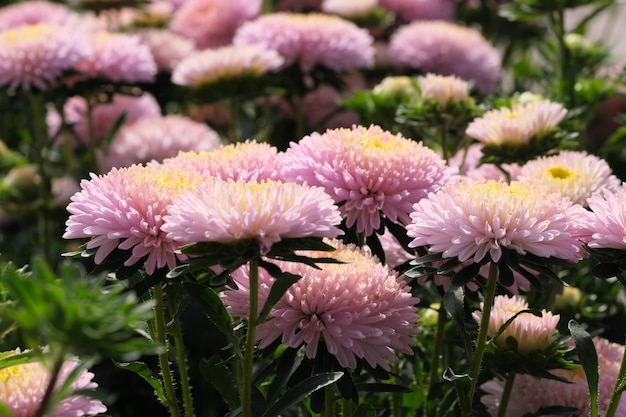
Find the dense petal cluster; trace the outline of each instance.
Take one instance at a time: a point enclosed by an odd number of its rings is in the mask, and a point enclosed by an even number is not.
[[[540,408],[557,405],[578,408],[577,412],[570,415],[574,417],[584,417],[590,415],[590,402],[589,391],[585,375],[582,367],[574,370],[555,370],[550,372],[572,382],[571,384],[551,379],[538,379],[529,375],[517,375],[514,382],[509,401],[506,414],[507,417],[521,417],[536,413]],[[624,350],[624,346],[611,343],[596,336],[593,341],[598,355],[599,377],[598,403],[600,415],[603,415],[617,379],[621,360]],[[494,379],[485,383],[480,387],[485,393],[481,400],[493,417],[497,416],[505,381]],[[626,397],[622,396],[615,416],[626,415]]]
[[[159,72],[171,73],[176,66],[185,58],[196,50],[193,42],[166,29],[144,29],[131,32],[140,38],[141,42],[149,48]]]
[[[232,45],[214,49],[209,49],[190,54],[175,67],[172,76],[172,81],[176,84],[195,87],[200,87],[216,83],[220,81],[245,77],[257,77],[269,72],[275,71],[283,65],[284,59],[275,51],[260,45]]]
[[[409,223],[412,205],[448,181],[456,171],[446,166],[445,161],[433,151],[417,142],[383,130],[377,126],[366,127],[358,126],[351,129],[341,128],[327,131],[323,134],[315,133],[305,137],[299,143],[292,143],[285,153],[283,160],[283,175],[286,180],[322,186],[341,207],[342,212],[346,217],[346,224],[349,228],[356,224],[356,231],[370,235],[381,226],[381,215],[394,222]]]
[[[176,267],[176,254],[179,244],[162,230],[168,205],[184,190],[193,188],[195,177],[179,167],[148,166],[133,165],[127,168],[113,169],[105,175],[99,176],[92,174],[89,180],[85,179],[81,181],[81,191],[73,195],[67,209],[70,215],[66,223],[65,239],[92,238],[86,245],[87,249],[97,249],[95,256],[95,263],[102,263],[115,248],[132,251],[124,264],[129,266],[145,259],[145,270],[150,275],[158,268],[167,267],[172,268]]]
[[[285,60],[285,67],[297,63],[304,72],[311,71],[315,66],[320,65],[338,71],[371,66],[374,58],[373,39],[365,29],[361,29],[352,22],[333,15],[315,14],[272,13],[264,15],[253,21],[245,23],[237,32],[233,40],[234,44],[262,44],[268,48],[276,50]]]
[[[266,321],[258,326],[257,334],[261,349],[278,339],[283,343],[295,348],[306,343],[306,355],[310,358],[316,357],[320,343],[324,343],[328,352],[335,356],[342,367],[355,368],[359,357],[373,367],[379,366],[389,371],[388,362],[398,362],[394,350],[409,354],[414,343],[411,336],[417,333],[417,311],[414,305],[419,301],[411,295],[409,287],[399,280],[396,273],[356,246],[343,244],[338,241],[327,241],[338,249],[331,253],[302,252],[308,257],[331,256],[346,263],[324,265],[322,269],[316,269],[301,263],[276,262],[282,270],[302,276],[283,296],[272,309]],[[233,275],[240,289],[226,291],[222,298],[232,314],[245,317],[249,290],[247,272],[245,269]],[[261,291],[259,297],[262,306],[275,280],[261,269],[259,278]]]
[[[478,92],[487,93],[494,87],[498,79],[500,71],[500,59],[498,51],[476,30],[443,21],[416,21],[398,29],[391,37],[389,54],[396,64],[442,75],[455,75],[467,81],[473,81]]]
[[[203,123],[196,122],[186,117],[178,115],[167,115],[159,118],[144,118],[123,127],[110,143],[108,151],[100,164],[100,168],[105,172],[114,167],[122,167],[154,161],[159,162],[166,158],[176,157],[180,151],[211,151],[221,146],[219,135],[207,125]]]
[[[429,0],[379,0],[380,6],[385,9],[394,12],[405,20],[409,21],[414,20],[451,20],[454,16],[456,8],[456,4],[455,0],[439,0],[435,1]]]
[[[12,28],[16,28],[22,26],[45,23],[68,27],[77,30],[85,19],[79,14],[71,10],[65,5],[42,0],[35,0],[33,1],[21,2],[8,5],[0,8],[0,32]]]
[[[471,122],[466,129],[466,135],[476,139],[485,145],[495,147],[505,145],[518,146],[528,144],[533,137],[541,138],[554,129],[566,115],[567,111],[561,104],[547,100],[543,100],[515,105],[511,108],[504,108],[492,110]]]
[[[366,16],[374,11],[378,5],[378,0],[361,0],[357,2],[352,0],[324,0],[321,5],[321,10],[326,13],[335,14],[345,18],[357,18]]]
[[[431,253],[440,253],[447,258],[457,257],[461,261],[472,260],[479,263],[486,255],[492,262],[499,262],[503,249],[511,249],[522,255],[529,253],[542,257],[554,257],[567,260],[580,260],[585,253],[578,239],[583,235],[587,214],[582,206],[572,204],[569,200],[542,187],[524,182],[513,181],[509,184],[494,181],[474,182],[461,181],[444,186],[440,191],[431,194],[414,205],[414,210],[411,214],[412,223],[407,228],[408,235],[414,238],[410,246],[427,246]]]
[[[469,99],[469,86],[467,82],[455,76],[443,76],[429,73],[424,76],[417,77],[422,97],[436,100],[439,105],[443,107],[450,103],[458,103]]]
[[[55,24],[40,23],[8,29],[0,33],[0,86],[29,90],[33,88],[46,90],[57,85],[60,77],[76,63],[90,56],[91,50],[88,44],[79,37],[75,36],[69,29]]]
[[[518,180],[533,183],[547,185],[551,190],[569,198],[574,203],[585,206],[587,199],[597,192],[605,188],[613,192],[618,191],[622,182],[613,174],[610,167],[606,161],[596,156],[585,152],[567,151],[561,151],[558,155],[550,156],[544,156],[526,163],[521,169]]]
[[[7,407],[14,417],[34,417],[44,396],[50,377],[50,373],[46,365],[40,362],[33,362],[0,369],[0,403]],[[71,395],[72,392],[80,390],[93,390],[98,386],[92,379],[94,375],[87,371],[83,370],[78,373],[76,379],[70,384],[70,395],[61,401],[50,415],[54,417],[79,417],[100,414],[107,410],[100,400],[94,399],[81,395]],[[78,362],[72,360],[64,363],[61,369],[56,388],[58,390],[78,365]],[[10,352],[0,353],[0,359],[22,353],[19,349]]]
[[[337,208],[332,200],[321,188],[269,180],[260,182],[228,181],[212,177],[190,191],[185,192],[167,208],[169,214],[164,218],[166,223],[161,227],[167,234],[168,239],[186,244],[206,242],[232,243],[253,239],[257,241],[262,254],[266,254],[273,244],[285,238],[322,237],[336,237],[343,232],[335,226],[340,223],[341,217]]]
[[[621,188],[616,192],[612,192],[607,189],[593,195],[587,200],[588,205],[591,210],[588,227],[589,236],[586,240],[589,247],[598,249],[605,248],[626,250],[626,184],[623,184]]]

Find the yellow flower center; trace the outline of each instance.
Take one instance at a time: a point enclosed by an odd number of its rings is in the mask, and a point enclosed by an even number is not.
[[[14,29],[9,29],[2,34],[2,38],[7,42],[12,44],[46,38],[54,26],[49,24],[34,24],[22,26]]]
[[[553,178],[560,179],[565,179],[573,177],[577,176],[576,175],[576,173],[561,166],[554,166],[549,169],[548,172]]]

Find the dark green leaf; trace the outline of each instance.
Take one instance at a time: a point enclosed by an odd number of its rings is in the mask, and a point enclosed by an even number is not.
[[[599,380],[598,367],[598,359],[596,350],[591,336],[580,324],[573,320],[569,320],[568,326],[570,333],[574,340],[579,360],[587,377],[590,396],[592,414],[597,415],[597,409],[598,387]],[[596,410],[595,414],[593,412],[594,408]]]
[[[452,286],[461,287],[472,281],[478,274],[480,270],[481,265],[476,263],[472,263],[459,271],[452,277]]]
[[[428,254],[420,257],[412,261],[411,260],[411,265],[421,265],[430,264],[434,262],[442,260],[442,255],[439,253],[436,253],[432,254]]]
[[[570,416],[581,410],[575,407],[557,406],[549,406],[540,408],[537,412],[531,414],[529,413],[524,415],[523,417],[536,417],[557,415]]]
[[[290,376],[298,364],[296,360],[298,349],[291,348],[287,348],[280,356],[277,362],[274,374],[274,377],[270,385],[267,390],[267,400],[270,402],[274,402],[278,393],[285,387]]]
[[[600,278],[607,279],[615,277],[622,272],[618,264],[608,263],[599,263],[593,267],[591,271],[594,276]]]
[[[358,384],[357,386],[361,391],[366,392],[384,392],[407,393],[414,391],[409,387],[397,384],[377,383],[365,383],[363,384]]]
[[[25,352],[9,356],[0,359],[0,370],[6,368],[13,366],[29,363],[37,360],[37,351],[28,351]]]
[[[538,310],[534,309],[527,309],[518,312],[511,317],[504,323],[500,327],[496,333],[491,337],[492,340],[496,340],[510,325],[516,318],[522,314],[532,314],[538,317],[542,317],[542,312]]]
[[[458,374],[458,375],[454,373],[451,368],[447,368],[444,372],[443,375],[443,379],[446,381],[455,382],[459,380],[468,380],[468,382],[470,378],[469,374]]]
[[[202,359],[200,363],[200,370],[205,380],[211,383],[213,386],[220,394],[231,410],[234,410],[240,406],[240,401],[233,376],[228,367],[218,356],[213,356],[208,360]]]
[[[506,263],[502,262],[498,264],[499,270],[498,280],[501,285],[505,287],[511,287],[514,283],[514,279],[513,272]]]
[[[271,309],[281,298],[290,287],[302,277],[298,275],[285,272],[281,272],[281,278],[276,280],[272,286],[269,294],[264,305],[259,318],[257,322],[262,322],[265,318],[270,313]]]
[[[160,380],[153,375],[151,371],[144,363],[135,361],[127,363],[122,363],[114,361],[114,364],[121,369],[127,370],[132,372],[139,376],[149,383],[149,385],[153,388],[158,399],[165,404],[171,407],[173,399],[170,401],[166,395],[164,388]]]

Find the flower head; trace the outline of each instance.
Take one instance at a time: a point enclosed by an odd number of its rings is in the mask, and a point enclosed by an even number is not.
[[[100,164],[101,169],[105,172],[114,167],[122,167],[154,161],[161,161],[166,158],[175,157],[180,151],[210,151],[218,148],[221,144],[218,134],[204,123],[199,123],[183,116],[175,115],[168,115],[163,117],[153,118],[144,118],[123,127],[110,143],[108,151]]]
[[[270,49],[276,50],[285,60],[284,66],[289,66],[297,62],[303,71],[309,72],[317,65],[321,65],[337,71],[372,66],[374,56],[373,39],[366,30],[360,28],[353,23],[337,16],[313,13],[309,14],[274,13],[264,15],[253,21],[245,23],[237,32],[233,40],[233,44],[260,44]]]
[[[88,57],[90,53],[90,47],[80,37],[76,37],[70,30],[59,25],[43,23],[21,26],[0,32],[0,86],[28,90],[35,88],[42,90],[46,90],[56,85],[63,74],[79,61]]]
[[[455,0],[438,0],[434,1],[430,0],[379,0],[380,6],[385,9],[393,12],[397,14],[405,20],[409,21],[414,20],[452,20],[454,16],[456,5]]]
[[[480,33],[473,29],[442,21],[416,21],[399,29],[391,36],[389,53],[397,65],[415,68],[425,72],[430,72],[443,75],[455,75],[467,81],[472,81],[475,85],[477,90],[483,94],[489,92],[495,85],[498,79],[500,71],[500,58],[496,49],[484,39]]]
[[[197,87],[205,86],[225,80],[249,77],[258,77],[268,72],[277,70],[284,62],[283,58],[275,51],[260,45],[232,45],[214,49],[209,49],[194,53],[189,55],[176,66],[172,75],[172,81],[176,84]]]
[[[285,238],[320,237],[335,237],[343,233],[336,226],[341,220],[339,212],[332,200],[321,188],[269,180],[260,182],[227,181],[217,178],[207,178],[205,183],[191,191],[185,192],[170,205],[162,228],[167,234],[168,239],[185,243],[208,242],[231,243],[253,239],[258,242],[262,255],[270,251],[272,245]]]
[[[350,0],[324,0],[321,5],[321,10],[326,13],[338,15],[345,18],[352,19],[366,16],[373,12],[378,7],[378,0],[361,0],[357,2]]]
[[[463,102],[469,99],[469,86],[467,82],[455,76],[443,76],[429,73],[424,76],[417,77],[420,86],[421,96],[427,99],[434,99],[441,107],[445,107],[447,104]]]
[[[90,179],[81,181],[81,191],[73,196],[67,210],[70,214],[63,237],[67,239],[92,238],[86,245],[87,249],[97,249],[94,260],[97,264],[103,262],[111,252],[117,248],[132,251],[124,264],[129,266],[145,259],[146,272],[151,275],[157,268],[168,267],[173,269],[176,265],[176,251],[179,246],[177,241],[166,235],[162,228],[168,205],[184,190],[191,188],[197,179],[192,173],[187,172],[181,167],[146,166],[134,165],[127,168],[113,169],[104,176],[91,175]]]
[[[591,248],[598,249],[613,249],[626,250],[626,184],[622,184],[622,186],[616,193],[606,189],[593,195],[587,199],[588,206],[591,210],[588,227],[589,233],[587,245]]]
[[[585,206],[587,199],[600,190],[605,189],[615,192],[619,190],[621,182],[612,172],[607,162],[599,157],[582,152],[570,151],[561,151],[558,155],[550,156],[544,156],[526,163],[521,169],[518,180],[547,185],[551,190],[569,198],[574,203]]]
[[[569,200],[542,187],[523,182],[514,181],[509,184],[494,181],[476,182],[461,181],[448,184],[436,193],[431,194],[414,205],[414,210],[411,214],[412,223],[407,228],[408,235],[414,238],[410,245],[414,247],[426,245],[431,253],[440,253],[446,258],[457,257],[461,262],[471,259],[478,264],[486,255],[494,262],[499,262],[504,249],[513,250],[522,255],[528,253],[545,258],[554,257],[567,260],[580,260],[584,254],[579,240],[583,232],[583,222],[587,215],[582,206],[572,204]]]
[[[396,273],[356,246],[343,244],[337,241],[328,241],[338,249],[329,255],[347,263],[325,264],[323,269],[316,269],[301,263],[277,261],[277,265],[283,270],[302,276],[283,296],[272,309],[266,321],[258,326],[257,335],[262,349],[276,340],[295,348],[305,344],[307,357],[316,358],[321,341],[325,344],[327,351],[336,357],[340,365],[347,368],[357,368],[357,358],[364,359],[370,366],[390,369],[388,362],[397,362],[394,350],[409,354],[414,343],[411,336],[417,333],[417,311],[414,306],[419,300],[411,296],[409,288],[398,278]],[[226,291],[222,298],[232,314],[241,316],[246,314],[249,289],[247,271],[243,269],[232,275],[240,289]],[[275,280],[261,268],[259,278],[261,291],[259,295],[262,306]],[[301,254],[311,257],[330,256],[326,253],[305,252]]]
[[[131,32],[140,38],[142,44],[148,46],[157,66],[159,72],[171,73],[176,66],[185,58],[196,50],[193,42],[166,29],[142,29]]]
[[[0,8],[0,32],[17,27],[44,23],[53,24],[61,26],[70,27],[74,30],[78,29],[85,20],[81,15],[73,11],[64,5],[41,0],[35,0],[33,1],[21,2],[13,4]]]
[[[283,175],[286,180],[322,186],[337,203],[342,203],[341,210],[346,217],[347,228],[356,225],[356,231],[370,235],[381,226],[381,216],[385,217],[394,222],[408,223],[412,205],[440,187],[452,176],[453,172],[435,152],[414,141],[383,130],[377,126],[366,127],[359,126],[351,129],[342,128],[327,131],[323,134],[315,133],[305,137],[299,143],[292,143],[285,153],[283,160]]]
[[[6,406],[13,416],[20,417],[34,417],[43,398],[50,379],[50,372],[44,363],[38,362],[31,362],[0,369],[0,403]],[[79,417],[100,414],[107,410],[101,401],[81,395],[72,395],[73,392],[80,390],[92,390],[98,387],[92,380],[94,374],[82,369],[70,386],[69,395],[58,404],[51,415],[55,417]],[[64,362],[55,388],[58,390],[78,365],[77,361],[72,360]],[[22,353],[19,348],[15,351],[0,353],[0,358],[4,358]]]

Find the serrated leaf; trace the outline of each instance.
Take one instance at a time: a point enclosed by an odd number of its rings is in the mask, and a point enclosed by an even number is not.
[[[172,403],[166,394],[163,386],[160,380],[153,375],[151,370],[147,367],[145,363],[136,361],[132,362],[124,363],[113,361],[117,367],[134,373],[142,378],[153,388],[158,399],[164,404],[171,406]]]
[[[236,387],[233,376],[226,364],[217,356],[213,356],[208,360],[202,359],[200,363],[200,370],[203,376],[220,394],[231,410],[237,409],[240,405],[240,399]]]
[[[576,351],[586,376],[589,389],[592,415],[597,415],[598,383],[599,385],[598,364],[598,358],[594,343],[592,338],[586,330],[580,324],[571,319],[568,324],[568,328],[576,346]]]

